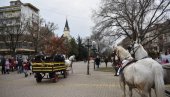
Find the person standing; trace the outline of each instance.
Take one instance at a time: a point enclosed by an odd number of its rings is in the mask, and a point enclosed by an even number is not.
[[[97,66],[98,69],[100,64],[100,59],[98,55],[95,60],[95,62]]]
[[[26,58],[23,62],[23,68],[25,76],[26,78],[28,76],[28,72],[29,66],[27,59]]]
[[[1,60],[1,64],[2,68],[1,67],[2,71],[1,69],[2,74],[6,74],[5,67],[5,60],[4,55]]]
[[[17,65],[18,67],[18,60],[16,58],[14,61],[15,66],[15,70],[18,70]]]
[[[9,59],[6,59],[5,64],[5,69],[7,74],[9,74],[10,66],[10,64]]]
[[[13,57],[9,60],[10,64],[10,70],[13,72],[15,68],[14,57]]]
[[[108,58],[109,57],[105,57],[104,61],[106,65],[106,69],[107,68]]]
[[[23,68],[22,63],[22,59],[20,58],[19,57],[17,67],[18,73],[22,73],[22,69],[23,71],[22,66]]]

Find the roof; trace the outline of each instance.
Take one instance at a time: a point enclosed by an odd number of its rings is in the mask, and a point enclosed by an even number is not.
[[[29,6],[30,7],[36,11],[39,11],[39,9],[31,4],[32,3],[25,3],[22,5],[27,6]]]
[[[70,31],[68,24],[68,22],[66,18],[65,28],[64,26],[64,31]]]
[[[25,6],[27,6],[33,9],[38,12],[40,10],[38,8],[34,6],[30,3],[23,3],[21,2],[20,1],[20,0],[16,1],[9,1],[12,2],[19,2],[21,3],[20,4],[20,5],[13,5],[7,6],[1,6],[0,9],[5,8],[10,8],[17,7],[21,7],[19,6],[21,5]],[[10,10],[11,10],[12,9],[10,9]]]

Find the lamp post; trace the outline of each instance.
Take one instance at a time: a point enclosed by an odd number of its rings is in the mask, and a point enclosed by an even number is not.
[[[97,47],[96,48],[97,44],[95,41],[92,41],[92,49],[94,54],[94,58],[96,57],[96,53]],[[95,69],[95,59],[94,60],[94,71]]]
[[[90,47],[92,46],[90,40],[88,38],[86,46],[88,47],[88,58],[87,71],[87,75],[89,75],[89,65],[90,53]]]

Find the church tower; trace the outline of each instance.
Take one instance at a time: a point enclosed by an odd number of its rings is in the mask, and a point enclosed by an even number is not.
[[[64,28],[64,32],[63,36],[69,39],[70,40],[71,39],[70,30],[67,19],[66,20],[65,27]]]

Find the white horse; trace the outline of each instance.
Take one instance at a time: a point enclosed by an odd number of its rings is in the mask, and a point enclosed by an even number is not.
[[[75,59],[75,55],[73,55],[68,58],[70,59],[65,59],[65,66],[66,64],[69,68],[70,67],[71,72],[73,73],[73,69],[72,66],[73,62]]]
[[[145,58],[149,55],[148,54],[141,44],[135,43],[132,48],[132,49],[137,52],[133,52],[135,53],[135,59],[138,60]],[[164,64],[166,65],[162,65],[164,72],[164,78],[165,84],[170,84],[170,77],[169,79],[170,73],[170,64]],[[165,59],[167,58],[165,57],[164,57]]]
[[[151,89],[154,88],[155,90],[156,97],[164,97],[164,88],[163,73],[163,69],[161,65],[157,62],[150,58],[145,58],[147,59],[142,59],[136,62],[132,63],[124,68],[121,74],[120,75],[120,84],[123,89],[124,95],[124,97],[126,97],[125,88],[126,90],[125,85],[128,85],[129,89],[129,96],[132,97],[132,89],[135,88],[139,91],[138,92],[141,96],[142,97],[151,97]],[[114,48],[114,52],[115,51],[117,56],[122,60],[131,60],[132,58],[131,54],[126,50],[122,47],[120,46],[118,46]]]

